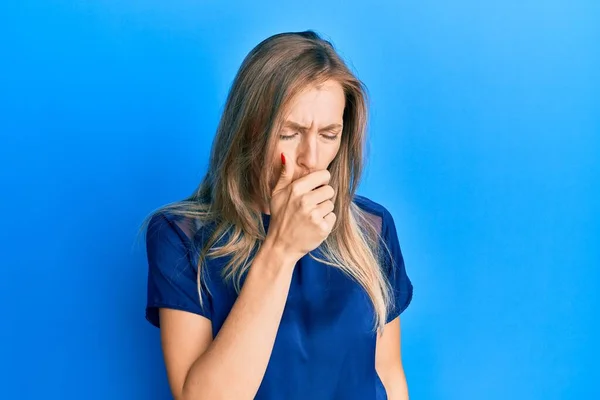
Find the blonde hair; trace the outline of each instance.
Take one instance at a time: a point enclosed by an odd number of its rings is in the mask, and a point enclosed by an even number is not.
[[[390,284],[380,264],[381,243],[387,249],[380,236],[378,222],[352,201],[362,173],[367,119],[367,94],[363,83],[356,78],[336,52],[332,44],[318,36],[314,31],[278,33],[259,43],[245,58],[232,84],[215,136],[206,175],[194,193],[186,199],[163,206],[152,212],[142,225],[142,231],[154,214],[165,212],[193,219],[197,227],[214,223],[214,229],[198,254],[198,290],[209,289],[204,283],[203,263],[207,258],[231,256],[222,272],[223,279],[231,279],[238,294],[241,289],[241,278],[251,265],[254,251],[259,248],[266,236],[261,213],[250,206],[256,200],[268,204],[270,193],[269,183],[274,173],[272,161],[284,115],[293,96],[310,85],[317,85],[332,79],[339,83],[344,90],[346,103],[343,115],[343,129],[339,151],[329,168],[331,175],[330,183],[336,194],[334,203],[337,220],[331,233],[319,248],[324,258],[318,258],[311,252],[309,257],[343,271],[364,288],[374,308],[374,329],[382,330],[392,300]],[[224,244],[215,246],[222,238],[227,238]]]

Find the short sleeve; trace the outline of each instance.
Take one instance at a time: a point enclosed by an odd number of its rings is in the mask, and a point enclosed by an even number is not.
[[[390,252],[384,251],[384,257],[387,276],[391,285],[393,297],[393,303],[387,314],[386,323],[390,322],[402,313],[409,305],[412,299],[413,293],[413,286],[411,281],[407,274],[394,220],[390,212],[385,209],[382,230],[382,236]]]
[[[158,213],[151,218],[146,233],[146,247],[148,267],[146,319],[156,327],[160,327],[158,308],[172,308],[197,314],[211,319],[211,309],[210,298],[202,290],[203,302],[202,308],[200,304],[197,281],[197,268],[194,264],[194,259],[190,240],[172,218],[163,213]]]

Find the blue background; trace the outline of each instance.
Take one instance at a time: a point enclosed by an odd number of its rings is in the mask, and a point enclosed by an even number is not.
[[[600,2],[592,0],[341,2],[302,1],[298,4],[271,1],[237,3],[210,1],[47,1],[19,0],[0,4],[0,90],[1,264],[0,397],[30,399],[161,399],[169,396],[157,331],[144,320],[146,266],[143,243],[134,240],[142,218],[157,206],[189,195],[203,175],[212,138],[229,86],[245,54],[263,38],[282,31],[315,29],[331,40],[368,87],[371,98],[370,142],[367,169],[359,192],[387,206],[395,218],[407,268],[415,286],[415,300],[403,316],[403,357],[412,399],[600,399],[599,297],[600,177]]]

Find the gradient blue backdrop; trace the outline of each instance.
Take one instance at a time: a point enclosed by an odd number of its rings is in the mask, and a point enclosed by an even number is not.
[[[146,265],[143,243],[134,242],[137,226],[151,209],[190,194],[203,175],[214,131],[232,78],[246,53],[261,40],[277,32],[313,28],[331,39],[371,92],[369,163],[359,192],[387,206],[395,217],[407,268],[416,288],[413,303],[403,316],[403,356],[412,399],[477,400],[600,399],[599,297],[600,59],[600,3],[594,0],[414,1],[376,2],[266,1],[241,3],[173,0],[11,1],[0,4],[0,90],[1,262],[0,398],[43,399],[163,399],[169,396],[159,345],[159,332],[144,321]]]

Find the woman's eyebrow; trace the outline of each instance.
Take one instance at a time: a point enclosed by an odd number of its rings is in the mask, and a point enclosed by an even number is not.
[[[310,127],[303,126],[300,124],[296,122],[292,121],[286,121],[284,125],[284,127],[289,128],[300,131],[306,131],[310,129]],[[320,129],[319,132],[330,131],[337,129],[342,129],[343,125],[339,123],[334,123],[329,125],[328,125]]]

